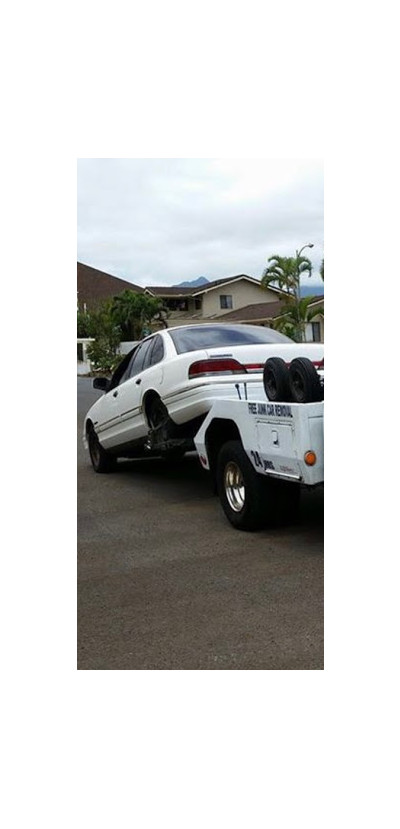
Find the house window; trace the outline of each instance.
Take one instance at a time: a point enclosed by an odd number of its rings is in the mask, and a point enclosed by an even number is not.
[[[233,307],[233,300],[232,295],[220,295],[220,308],[223,309],[232,309]]]
[[[321,342],[321,326],[319,322],[313,322],[312,325],[312,341],[315,342]]]
[[[168,299],[164,301],[168,309],[172,311],[188,311],[188,303],[187,299],[183,299],[179,298],[177,299]]]
[[[202,299],[200,298],[195,298],[195,310],[201,310],[202,306]]]

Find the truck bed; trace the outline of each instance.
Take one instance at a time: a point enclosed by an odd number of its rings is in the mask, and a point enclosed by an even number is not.
[[[314,486],[323,482],[324,476],[323,444],[324,422],[324,402],[302,403],[275,403],[265,400],[246,400],[218,399],[213,406],[195,437],[195,444],[202,466],[206,469],[211,470],[213,461],[210,455],[210,449],[207,439],[208,430],[216,421],[236,424],[243,447],[256,472],[261,475],[288,481],[296,481],[308,486]]]

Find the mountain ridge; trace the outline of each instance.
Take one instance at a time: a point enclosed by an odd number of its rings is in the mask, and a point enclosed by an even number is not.
[[[184,281],[180,283],[178,283],[173,287],[197,287],[209,283],[208,279],[202,276],[192,281]]]

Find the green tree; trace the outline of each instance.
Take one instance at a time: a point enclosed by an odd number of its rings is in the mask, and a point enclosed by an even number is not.
[[[292,298],[283,304],[280,317],[274,320],[274,329],[280,331],[298,342],[302,342],[304,339],[306,324],[312,321],[315,317],[319,315],[323,317],[324,313],[322,305],[314,308],[309,308],[310,304],[314,301],[314,297],[304,297],[297,302]]]
[[[287,291],[297,302],[300,298],[300,280],[301,276],[307,274],[311,277],[312,268],[312,264],[309,258],[296,254],[296,257],[282,257],[277,255],[271,256],[267,261],[271,264],[264,269],[261,280],[261,284],[266,289],[272,285],[277,286],[282,290]]]
[[[89,314],[88,335],[96,340],[88,346],[87,353],[89,358],[93,365],[94,369],[109,373],[113,371],[122,358],[118,351],[121,338],[121,328],[116,322],[111,312],[111,301],[107,300],[101,304],[98,308]]]
[[[84,313],[78,309],[77,314],[77,338],[85,338],[91,336],[89,335],[90,321],[90,317],[88,313]]]
[[[140,294],[128,289],[113,298],[111,305],[111,314],[115,322],[120,328],[122,332],[122,338],[128,340],[137,340],[141,339],[149,328],[150,323],[156,314],[161,310],[162,304],[158,298],[152,297],[147,294]]]

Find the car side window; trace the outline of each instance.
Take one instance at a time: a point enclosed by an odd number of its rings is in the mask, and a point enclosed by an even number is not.
[[[139,345],[132,362],[129,367],[129,379],[139,374],[143,370],[147,354],[152,346],[153,344],[153,339],[145,341]]]
[[[117,386],[121,385],[128,378],[128,374],[130,366],[131,365],[137,350],[135,347],[135,350],[126,355],[118,366],[111,378],[110,389],[111,390]]]
[[[153,366],[162,360],[164,355],[164,346],[163,341],[161,336],[157,334],[154,338],[153,347],[149,355],[149,365]]]
[[[119,381],[119,385],[125,382],[131,377],[131,372],[132,366],[136,358],[139,348],[139,346],[135,351],[130,360],[120,380]]]

